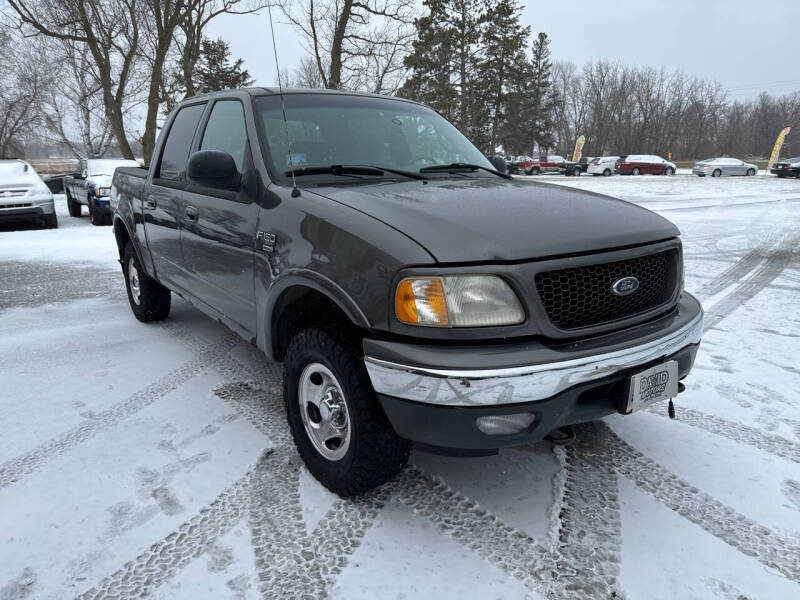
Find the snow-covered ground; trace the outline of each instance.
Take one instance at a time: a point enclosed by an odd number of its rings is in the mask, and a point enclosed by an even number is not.
[[[665,407],[578,427],[576,444],[563,450],[545,442],[504,451],[491,458],[455,459],[415,453],[410,468],[392,484],[356,501],[343,501],[326,492],[302,467],[283,421],[279,368],[234,335],[176,298],[168,321],[144,326],[130,315],[110,229],[68,217],[63,197],[58,197],[59,230],[0,231],[0,599],[125,598],[457,598],[800,599],[800,182],[767,177],[708,179],[677,177],[531,178],[615,195],[656,210],[673,220],[683,231],[687,288],[704,300],[707,326],[696,367],[677,403],[677,421],[668,420]]]

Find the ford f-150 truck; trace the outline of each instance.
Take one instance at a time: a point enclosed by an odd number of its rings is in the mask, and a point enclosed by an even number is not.
[[[530,443],[563,426],[636,410],[676,396],[693,364],[702,333],[702,309],[684,288],[682,249],[677,228],[667,220],[632,203],[561,186],[519,181],[499,172],[458,130],[434,110],[408,100],[340,91],[255,89],[212,93],[184,100],[172,112],[159,138],[149,168],[117,168],[111,189],[115,234],[131,309],[141,322],[167,318],[174,292],[283,363],[283,392],[289,426],[299,452],[311,472],[331,490],[343,496],[361,493],[393,478],[405,466],[412,442],[425,450],[465,455],[489,454],[504,446]]]
[[[111,183],[114,171],[117,167],[130,166],[138,167],[138,163],[132,160],[118,159],[80,159],[75,173],[63,177],[63,186],[67,199],[68,211],[71,217],[81,217],[82,205],[87,205],[91,223],[95,225],[107,225],[111,224],[110,200],[109,196]]]

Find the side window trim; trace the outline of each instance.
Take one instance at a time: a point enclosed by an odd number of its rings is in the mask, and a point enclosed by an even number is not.
[[[204,106],[193,135],[189,148],[189,153],[186,158],[192,155],[193,149],[197,143],[198,133],[206,120],[209,113],[209,104],[208,100],[199,101],[183,104],[173,115],[168,124],[168,128],[166,132],[162,132],[163,138],[158,145],[156,149],[158,153],[157,159],[153,170],[152,183],[161,187],[166,187],[174,189],[184,189],[188,183],[185,178],[180,180],[168,179],[163,179],[160,177],[161,165],[165,148],[170,134],[179,113],[183,109],[200,105]]]
[[[197,132],[196,138],[193,143],[191,148],[190,155],[200,150],[203,140],[215,106],[220,102],[234,101],[240,104],[242,111],[242,116],[245,133],[246,148],[250,143],[250,133],[247,126],[247,121],[244,103],[240,98],[234,97],[223,97],[221,98],[215,98],[209,103],[206,111]]]

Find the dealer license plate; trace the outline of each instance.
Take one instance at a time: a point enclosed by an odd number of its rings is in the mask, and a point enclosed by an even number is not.
[[[627,403],[621,412],[629,414],[663,400],[676,397],[678,393],[678,361],[668,361],[631,376],[629,386]]]

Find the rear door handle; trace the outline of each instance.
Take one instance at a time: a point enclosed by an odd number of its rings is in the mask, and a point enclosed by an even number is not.
[[[199,213],[197,208],[192,206],[187,206],[185,210],[184,216],[184,220],[190,222],[197,222]]]
[[[156,201],[151,199],[147,199],[146,201],[145,199],[145,207],[149,209],[155,209],[157,205]]]

